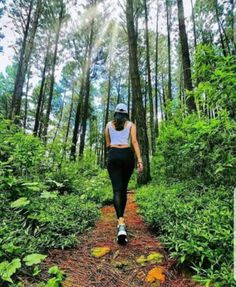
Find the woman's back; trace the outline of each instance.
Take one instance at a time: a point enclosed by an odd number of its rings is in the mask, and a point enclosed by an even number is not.
[[[114,125],[113,125],[112,121],[108,123],[109,133],[112,146],[113,145],[129,145],[130,131],[132,124],[132,122],[130,121],[126,121],[124,124],[124,128],[121,130],[116,130]]]

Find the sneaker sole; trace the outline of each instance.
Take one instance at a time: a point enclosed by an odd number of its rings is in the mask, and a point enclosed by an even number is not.
[[[123,245],[127,243],[128,242],[127,237],[127,233],[125,232],[120,232],[117,237],[117,243]]]

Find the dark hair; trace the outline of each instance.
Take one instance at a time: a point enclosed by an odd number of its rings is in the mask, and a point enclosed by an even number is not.
[[[118,130],[119,131],[124,129],[124,125],[127,119],[128,121],[129,119],[129,115],[127,113],[123,113],[115,112],[114,114],[114,118],[113,122],[115,126],[116,130]]]

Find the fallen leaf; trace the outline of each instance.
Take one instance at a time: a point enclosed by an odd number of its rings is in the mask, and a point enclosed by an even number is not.
[[[158,281],[162,282],[166,281],[165,280],[164,268],[160,266],[154,268],[149,271],[146,277],[146,282],[153,283],[158,280]]]
[[[109,253],[110,251],[110,247],[96,247],[91,249],[91,253],[93,256],[98,258],[103,256]]]
[[[146,261],[151,262],[160,263],[163,259],[164,256],[162,254],[158,252],[152,252],[147,256]]]
[[[146,257],[146,259],[144,255],[142,255],[136,259],[136,262],[142,265],[146,265],[144,264],[148,262],[153,263],[160,263],[163,259],[163,255],[160,253],[156,252],[152,252]]]
[[[140,257],[136,259],[136,262],[142,265],[145,265],[146,259],[144,256],[145,255],[141,255]]]

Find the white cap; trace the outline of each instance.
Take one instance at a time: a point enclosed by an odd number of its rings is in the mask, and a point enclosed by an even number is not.
[[[123,113],[127,113],[128,115],[128,109],[126,105],[122,103],[121,103],[117,105],[115,109],[115,112]]]

